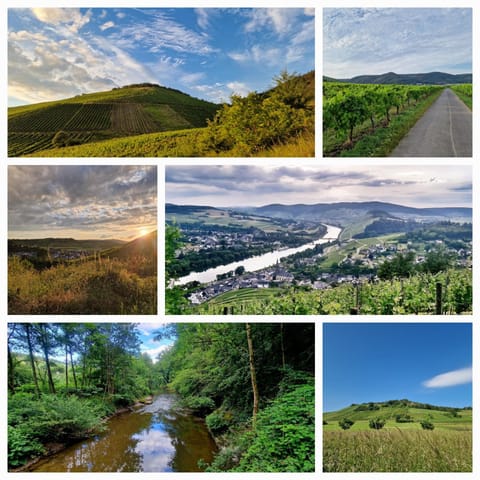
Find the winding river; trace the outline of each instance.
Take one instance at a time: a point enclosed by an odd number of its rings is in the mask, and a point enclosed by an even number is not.
[[[197,463],[200,458],[210,463],[216,450],[216,446],[203,421],[182,410],[175,407],[175,396],[171,394],[161,394],[156,397],[151,405],[144,406],[132,412],[124,413],[109,419],[106,432],[97,436],[72,445],[66,449],[45,459],[34,465],[32,471],[39,472],[197,472],[201,471]]]
[[[341,228],[333,226],[326,225],[327,231],[323,237],[312,242],[293,248],[276,250],[268,253],[256,256],[239,261],[209,269],[202,272],[193,272],[188,275],[175,280],[175,285],[183,285],[193,281],[197,281],[201,283],[208,283],[216,280],[217,275],[226,273],[235,270],[238,266],[243,266],[246,272],[251,272],[263,269],[276,264],[281,259],[286,257],[306,250],[312,248],[316,245],[323,244],[333,240],[337,240],[341,232]]]

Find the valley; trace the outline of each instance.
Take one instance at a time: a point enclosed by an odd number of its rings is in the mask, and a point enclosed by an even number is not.
[[[174,289],[185,301],[179,312],[205,314],[285,313],[322,314],[349,313],[458,313],[471,311],[472,226],[470,208],[418,209],[380,202],[347,203],[306,205],[273,205],[255,208],[221,209],[210,207],[181,206],[168,204],[166,210],[167,230],[178,233],[173,256],[167,260],[168,296]]]

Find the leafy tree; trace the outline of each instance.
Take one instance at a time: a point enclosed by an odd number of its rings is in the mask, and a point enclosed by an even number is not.
[[[369,422],[369,426],[370,428],[378,430],[383,428],[386,422],[384,419],[378,417],[374,419],[371,419]]]
[[[434,430],[434,424],[428,420],[423,420],[420,422],[422,429],[427,430]]]
[[[353,420],[346,418],[344,418],[338,422],[339,426],[344,430],[350,429],[351,427],[355,423]]]
[[[180,314],[187,305],[187,301],[184,295],[184,291],[180,287],[172,285],[174,278],[169,273],[169,267],[175,259],[176,252],[181,246],[180,237],[181,239],[181,231],[174,225],[166,224],[165,229],[165,310],[165,314]]]

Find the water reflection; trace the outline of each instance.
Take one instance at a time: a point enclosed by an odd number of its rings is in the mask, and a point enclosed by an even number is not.
[[[200,471],[197,464],[199,459],[211,462],[215,449],[215,445],[203,421],[191,416],[186,411],[174,411],[174,396],[167,394],[157,396],[153,403],[135,412],[123,414],[113,418],[108,423],[108,431],[103,434],[74,445],[36,465],[33,471],[68,472],[166,472],[172,471],[185,472]]]

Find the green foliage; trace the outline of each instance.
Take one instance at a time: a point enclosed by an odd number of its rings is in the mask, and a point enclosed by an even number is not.
[[[208,429],[215,434],[219,434],[225,432],[234,422],[234,413],[230,410],[225,410],[223,407],[214,411],[205,418]]]
[[[294,388],[288,392],[278,396],[271,404],[259,413],[250,446],[242,456],[239,464],[235,471],[261,472],[313,472],[315,468],[314,387],[312,383]]]
[[[383,428],[387,420],[380,418],[376,417],[378,418],[372,419],[369,422],[369,426],[370,428],[378,430]]]
[[[13,427],[8,424],[8,465],[14,468],[19,467],[25,463],[30,459],[43,453],[44,449],[42,444],[36,440],[26,431],[27,429],[20,427]]]
[[[434,430],[434,424],[428,420],[422,420],[420,423],[421,426],[423,430]]]
[[[338,422],[339,426],[344,430],[350,429],[353,424],[355,423],[354,421],[347,418],[344,418]]]
[[[395,314],[435,314],[436,284],[441,283],[443,287],[442,312],[450,314],[470,313],[472,309],[472,273],[470,269],[463,269],[449,269],[436,274],[424,273],[416,273],[404,279],[394,279],[372,283],[368,282],[361,283],[357,287],[351,284],[345,284],[321,291],[305,291],[294,287],[281,289],[243,289],[221,295],[197,307],[192,307],[184,312],[208,315],[223,315],[226,310],[229,314],[294,315],[326,315],[349,314],[352,307],[356,306],[357,294],[360,306],[359,313],[388,315]]]
[[[400,414],[397,414],[395,417],[395,421],[398,423],[409,423],[414,422],[414,420],[412,416],[408,414],[404,413]]]
[[[207,397],[190,396],[182,399],[182,405],[192,410],[196,415],[204,416],[215,408],[215,403],[212,399]]]
[[[323,82],[323,100],[324,154],[330,156],[386,156],[413,125],[423,112],[426,105],[430,105],[443,89],[437,86],[373,85]],[[359,145],[349,151],[357,141]],[[395,114],[399,120],[391,118]],[[349,143],[344,144],[347,138]]]

